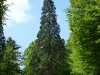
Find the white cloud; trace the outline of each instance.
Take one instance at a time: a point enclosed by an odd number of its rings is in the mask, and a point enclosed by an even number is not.
[[[15,5],[11,5],[9,8],[9,9],[11,12],[8,11],[7,14],[9,16],[10,20],[14,20],[13,21],[21,23],[22,21],[22,23],[25,22],[26,22],[33,18],[33,16],[27,13],[26,12],[30,10],[31,5],[29,4],[28,0],[6,0],[8,1],[4,3],[7,4],[11,4],[12,3]]]

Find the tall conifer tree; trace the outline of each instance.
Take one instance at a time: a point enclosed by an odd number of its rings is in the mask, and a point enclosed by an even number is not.
[[[4,5],[4,1],[6,0],[1,0],[0,3],[0,57],[2,57],[2,54],[5,47],[5,39],[3,31],[3,26],[5,23],[5,19],[4,15],[5,15],[7,9],[7,5]]]
[[[5,14],[7,10],[8,6],[8,4],[4,4],[4,1],[7,1],[5,0],[0,0],[0,72],[1,70],[1,69],[3,61],[2,62],[4,53],[5,45],[5,39],[3,29],[3,24],[4,26],[6,22],[4,21],[6,21]]]
[[[61,62],[63,62],[65,57],[65,50],[66,52],[64,45],[64,41],[65,40],[61,39],[60,34],[60,30],[59,25],[56,20],[57,20],[56,16],[57,17],[56,13],[55,9],[56,11],[56,8],[53,1],[51,0],[44,0],[42,10],[41,22],[40,22],[41,24],[39,32],[38,32],[37,36],[36,45],[35,43],[34,49],[32,61],[33,66],[35,75],[61,75],[64,73],[61,70]]]

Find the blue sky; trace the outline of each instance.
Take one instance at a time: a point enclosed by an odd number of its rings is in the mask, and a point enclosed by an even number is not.
[[[7,0],[6,4],[7,3],[11,3],[15,4],[10,7],[9,8],[10,12],[7,12],[8,18],[9,19],[11,19],[7,21],[7,25],[5,26],[4,27],[4,34],[6,38],[11,37],[17,42],[17,44],[21,45],[23,47],[19,50],[23,52],[29,45],[29,44],[37,38],[37,34],[39,30],[40,25],[41,11],[42,13],[41,9],[43,5],[43,0]],[[66,13],[65,15],[64,10],[66,7],[67,9],[69,5],[69,1],[67,0],[53,0],[56,7],[56,14],[58,14],[57,21],[60,26],[61,30],[60,34],[62,39],[63,37],[66,41],[69,37],[69,31],[70,33],[69,29],[68,24],[65,20],[67,19],[66,17]]]

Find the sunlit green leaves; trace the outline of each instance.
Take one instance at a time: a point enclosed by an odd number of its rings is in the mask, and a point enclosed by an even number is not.
[[[100,71],[99,64],[100,61],[99,58],[100,57],[98,53],[100,53],[99,49],[100,41],[100,34],[99,36],[100,29],[99,24],[100,26],[100,1],[96,0],[70,0],[71,5],[70,6],[67,10],[67,15],[69,24],[71,31],[70,37],[70,41],[72,52],[69,56],[69,58],[73,61],[69,63],[71,67],[72,71],[73,74],[80,75],[96,75],[100,74],[99,69]]]

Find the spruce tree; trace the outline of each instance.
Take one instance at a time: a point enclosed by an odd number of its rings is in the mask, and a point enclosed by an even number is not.
[[[57,21],[56,8],[53,1],[51,0],[44,0],[42,9],[41,18],[41,22],[40,22],[41,24],[39,32],[38,32],[36,41],[33,52],[33,56],[31,64],[33,64],[34,71],[35,75],[63,75],[63,73],[61,69],[62,67],[62,62],[64,61],[65,55],[65,50],[66,52],[64,45],[64,41],[65,40],[61,39],[60,34],[60,28],[58,23],[57,22]]]
[[[98,0],[70,0],[71,6],[70,4],[70,8],[68,8],[67,13],[69,25],[71,30],[70,39],[71,50],[72,54],[71,52],[69,59],[70,58],[72,62],[70,62],[72,73],[75,75],[100,75],[100,47],[99,48],[100,44],[100,20],[99,22],[100,18],[100,1]]]

